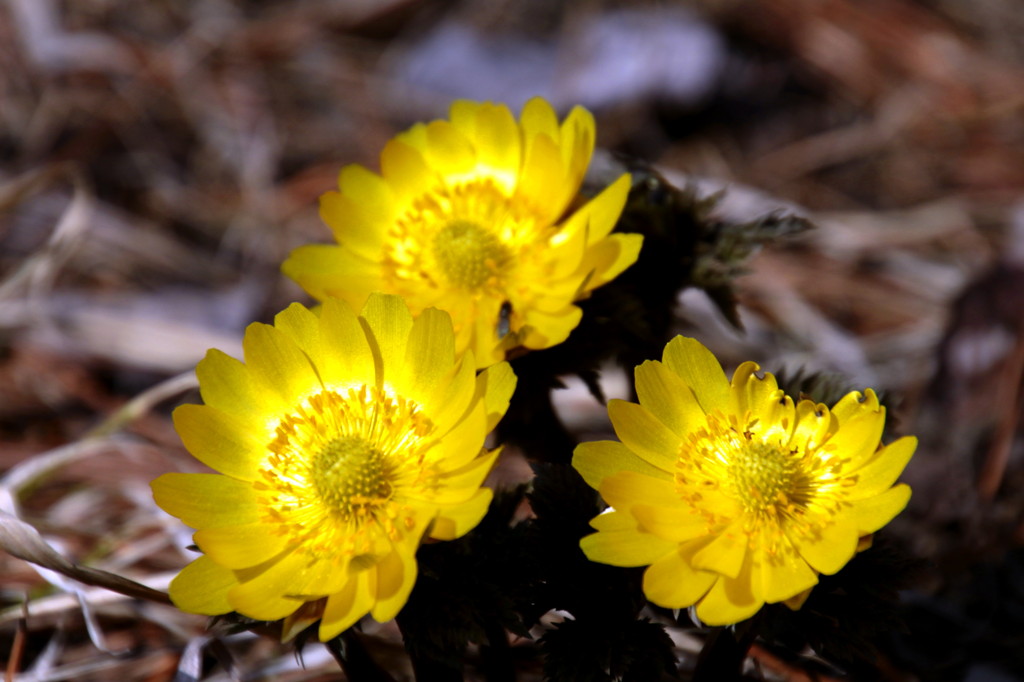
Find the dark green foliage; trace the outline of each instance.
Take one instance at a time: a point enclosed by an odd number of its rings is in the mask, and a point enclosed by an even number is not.
[[[843,375],[821,372],[810,372],[801,369],[791,372],[784,370],[773,373],[776,377],[780,389],[795,400],[806,399],[832,406],[848,393],[855,390],[863,391],[863,387],[855,387]]]
[[[394,682],[394,678],[384,671],[370,655],[359,636],[354,630],[350,629],[324,644],[342,668],[346,676],[350,680],[361,682]]]
[[[794,611],[780,604],[767,607],[760,633],[766,639],[783,643],[788,650],[799,651],[808,645],[820,656],[857,674],[857,679],[877,679],[877,644],[889,635],[904,630],[899,597],[900,591],[907,588],[921,568],[896,545],[887,541],[884,536],[876,534],[873,546],[857,555],[838,573],[831,576],[823,575],[802,608]]]
[[[528,542],[537,563],[536,574],[541,582],[537,587],[537,617],[551,609],[569,610],[577,619],[597,619],[611,622],[634,619],[645,603],[640,588],[640,570],[624,569],[590,562],[579,547],[580,539],[593,531],[588,522],[603,509],[598,496],[570,466],[558,464],[534,464],[535,477],[530,502],[536,517],[528,528]]]
[[[614,629],[588,621],[566,620],[548,632],[541,641],[545,656],[544,671],[547,679],[553,682],[653,682],[663,679],[674,679],[675,667],[671,640],[661,625],[643,619],[622,622],[622,629]]]
[[[569,612],[574,620],[564,622],[544,636],[542,644],[545,655],[545,672],[551,680],[656,680],[675,669],[671,642],[661,625],[637,619],[646,602],[640,588],[643,568],[625,569],[589,562],[579,547],[580,538],[594,531],[588,523],[602,508],[597,495],[569,465],[540,463],[534,465],[535,477],[530,499],[536,518],[530,525],[527,538],[536,562],[537,588],[536,618],[553,608]]]
[[[692,682],[738,682],[743,679],[742,670],[747,653],[758,635],[760,622],[763,618],[764,610],[749,619],[729,627],[716,627],[712,629],[699,655],[692,677]]]
[[[695,186],[676,188],[648,166],[633,161],[629,168],[633,175],[633,189],[616,230],[644,234],[644,245],[637,263],[606,287],[621,288],[633,294],[646,309],[650,330],[663,340],[651,338],[655,346],[632,365],[659,355],[671,329],[676,298],[681,289],[691,286],[705,290],[735,327],[741,327],[735,312],[735,296],[732,286],[733,279],[744,273],[744,262],[762,245],[777,238],[808,229],[811,223],[798,216],[778,211],[744,222],[728,221],[715,214],[725,192],[700,197]]]
[[[507,655],[506,630],[527,638],[530,634],[519,615],[532,591],[531,581],[522,561],[527,554],[523,541],[525,526],[512,526],[512,517],[524,494],[524,488],[498,492],[487,515],[475,529],[459,540],[423,545],[418,552],[419,576],[410,598],[397,619],[419,680],[461,679],[462,662],[467,645],[472,642],[489,647],[484,654],[497,656]]]

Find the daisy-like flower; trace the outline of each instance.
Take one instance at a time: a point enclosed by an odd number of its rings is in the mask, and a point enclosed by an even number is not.
[[[595,127],[591,114],[577,106],[560,125],[551,105],[536,97],[525,105],[518,123],[506,106],[458,100],[451,105],[450,119],[416,125],[387,143],[381,155],[381,176],[355,164],[342,169],[337,190],[321,197],[321,216],[333,232],[338,245],[307,245],[294,250],[281,270],[319,300],[337,296],[358,309],[373,290],[400,294],[414,313],[433,306],[451,313],[458,350],[472,348],[479,368],[503,360],[508,349],[518,346],[539,350],[563,342],[580,321],[581,310],[573,303],[618,275],[637,259],[642,239],[638,234],[609,234],[620,216],[631,184],[626,174],[584,205],[565,215],[576,197],[594,149]]]
[[[326,641],[369,613],[380,623],[394,617],[406,602],[417,576],[416,551],[423,537],[449,541],[470,531],[486,513],[493,492],[480,487],[499,453],[484,449],[485,438],[506,410],[516,379],[506,362],[477,375],[472,355],[457,355],[449,315],[429,308],[414,319],[400,297],[378,294],[370,297],[359,317],[343,302],[327,301],[318,315],[295,303],[276,317],[274,325],[252,324],[243,340],[245,364],[212,349],[197,368],[203,405],[183,405],[174,412],[174,424],[190,453],[220,474],[164,474],[151,484],[160,507],[196,529],[194,540],[204,554],[183,569],[170,585],[171,599],[184,611],[212,615],[235,611],[254,619],[271,621],[288,617],[284,633],[289,636],[313,614],[322,616],[318,636]]]
[[[598,489],[610,508],[590,523],[598,532],[583,538],[580,545],[590,560],[620,566],[647,566],[643,580],[644,593],[653,603],[673,609],[696,605],[697,618],[710,625],[731,624],[750,617],[766,603],[783,602],[797,608],[820,575],[836,573],[857,553],[860,540],[884,526],[906,506],[911,490],[904,484],[893,485],[916,448],[916,439],[908,436],[881,447],[885,413],[873,391],[851,392],[831,409],[806,399],[795,403],[779,389],[772,374],[759,375],[756,363],[742,363],[729,382],[716,358],[696,340],[678,337],[665,346],[662,361],[647,361],[636,368],[635,379],[640,404],[611,400],[607,409],[619,441],[587,442],[578,446],[572,463],[590,485]]]

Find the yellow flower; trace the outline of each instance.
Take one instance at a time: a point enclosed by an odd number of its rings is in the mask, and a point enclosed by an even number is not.
[[[626,174],[584,205],[565,217],[577,194],[593,151],[595,128],[591,114],[575,107],[560,126],[551,105],[536,97],[525,105],[518,124],[506,106],[458,100],[451,105],[450,119],[416,125],[387,143],[381,155],[381,176],[355,164],[340,172],[339,190],[321,197],[321,214],[339,245],[307,245],[294,250],[281,270],[319,300],[337,296],[358,309],[373,290],[403,295],[414,314],[431,306],[450,312],[455,329],[457,350],[473,349],[479,368],[503,360],[508,349],[521,345],[536,350],[562,343],[579,322],[582,311],[572,303],[618,275],[636,260],[643,237],[635,234],[610,234],[623,208],[630,184]]]
[[[456,356],[450,316],[431,308],[414,320],[400,297],[372,295],[358,318],[343,302],[326,301],[319,316],[296,303],[275,317],[275,325],[251,324],[244,337],[244,364],[212,349],[197,368],[204,405],[183,405],[174,412],[175,426],[191,454],[221,474],[165,474],[151,484],[157,504],[195,529],[194,540],[204,554],[182,570],[169,586],[172,600],[184,611],[212,615],[236,611],[251,618],[270,621],[321,609],[320,639],[330,639],[368,613],[381,623],[394,617],[406,602],[417,576],[416,551],[423,537],[449,541],[471,530],[485,514],[493,492],[480,487],[499,452],[484,450],[484,439],[506,410],[516,379],[505,362],[476,376],[473,358]]]
[[[751,616],[765,604],[786,601],[795,606],[822,574],[834,574],[857,553],[859,539],[883,527],[907,505],[911,491],[905,484],[893,485],[916,448],[916,439],[907,436],[883,448],[880,443],[885,413],[873,391],[849,393],[831,409],[806,399],[795,403],[779,389],[772,374],[757,375],[759,367],[750,361],[739,366],[729,383],[715,357],[696,340],[677,337],[666,346],[662,361],[647,361],[636,368],[635,381],[640,404],[611,400],[607,410],[620,442],[588,442],[577,447],[573,464],[589,484],[598,489],[611,508],[590,523],[598,532],[582,539],[581,546],[590,560],[620,566],[646,566],[643,590],[651,602],[671,609],[695,605],[698,618],[710,625],[732,624]]]

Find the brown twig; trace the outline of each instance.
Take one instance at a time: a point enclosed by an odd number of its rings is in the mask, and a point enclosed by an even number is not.
[[[994,498],[1003,480],[1019,419],[1024,406],[1024,336],[1019,336],[1014,351],[1006,368],[1001,389],[1004,399],[999,402],[1008,406],[1003,412],[997,426],[992,443],[986,455],[977,483],[979,497],[986,502]]]

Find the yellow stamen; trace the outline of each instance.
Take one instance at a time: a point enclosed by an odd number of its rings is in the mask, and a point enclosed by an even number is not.
[[[825,447],[810,448],[805,451],[759,433],[757,422],[724,418],[720,415],[708,415],[708,426],[695,432],[681,446],[675,474],[676,488],[682,498],[713,527],[726,525],[735,516],[726,509],[717,514],[709,510],[717,506],[705,504],[704,496],[712,492],[720,494],[735,504],[735,512],[746,516],[742,526],[752,546],[757,540],[757,533],[765,531],[770,554],[782,539],[784,530],[804,535],[816,532],[826,525],[842,503],[841,489],[844,485],[840,467]]]
[[[308,552],[316,556],[371,555],[384,548],[381,541],[397,541],[411,526],[410,510],[399,498],[399,490],[425,490],[436,484],[437,473],[425,455],[433,443],[434,426],[414,402],[365,386],[342,393],[326,390],[309,397],[292,413],[281,418],[256,484],[264,517]]]

